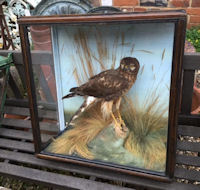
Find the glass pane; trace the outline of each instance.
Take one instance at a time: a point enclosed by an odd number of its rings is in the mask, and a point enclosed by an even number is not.
[[[40,128],[42,140],[43,143],[47,143],[49,141],[55,136],[56,136],[59,131],[59,125],[57,113],[57,100],[56,87],[54,67],[52,49],[51,30],[50,26],[45,26],[42,25],[38,26],[31,26],[29,29],[30,33],[29,33],[32,63],[34,78],[38,109],[40,124]]]
[[[58,105],[58,125],[61,132],[46,148],[45,152],[49,154],[80,160],[85,159],[91,162],[96,162],[126,168],[141,168],[147,170],[155,171],[165,173],[167,141],[168,121],[169,102],[173,48],[174,38],[174,23],[162,23],[130,24],[117,24],[67,25],[52,26],[52,42],[55,74],[54,85],[56,80],[57,101],[53,99]],[[49,103],[45,94],[47,90],[42,90],[40,74],[36,76],[38,102],[43,101]],[[46,65],[42,61],[39,68],[34,71],[41,74],[42,69],[41,65]],[[56,109],[53,122],[56,122]],[[49,69],[53,67],[48,65]]]

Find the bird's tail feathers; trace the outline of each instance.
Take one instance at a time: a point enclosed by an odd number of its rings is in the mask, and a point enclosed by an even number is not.
[[[75,92],[76,91],[78,87],[73,87],[75,88],[71,88],[70,91],[71,92]]]
[[[62,97],[62,99],[70,98],[75,96],[77,94],[73,93],[69,93],[71,94],[67,94],[66,96]]]

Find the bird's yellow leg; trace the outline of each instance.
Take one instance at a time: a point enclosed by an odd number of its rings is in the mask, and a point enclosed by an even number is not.
[[[111,115],[115,123],[116,128],[117,127],[120,127],[121,129],[121,123],[118,123],[118,122],[113,113],[111,111]]]
[[[121,97],[117,100],[116,104],[116,108],[117,114],[119,119],[120,125],[124,126],[125,124],[122,118],[119,110],[120,108],[121,101]]]
[[[124,123],[123,119],[122,118],[119,110],[117,110],[117,113],[120,123]]]
[[[119,110],[117,110],[117,114],[119,119],[120,125],[122,129],[126,127],[126,125],[123,119],[122,118]]]
[[[117,118],[117,120],[115,116],[112,112],[111,115],[115,124],[114,123],[114,128],[116,136],[120,138],[126,138],[128,133],[128,129],[125,124],[123,120],[122,121],[120,124],[118,119],[120,118]]]

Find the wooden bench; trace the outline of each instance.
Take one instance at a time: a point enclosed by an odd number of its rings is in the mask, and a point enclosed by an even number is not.
[[[200,116],[196,115],[190,115],[194,74],[195,69],[200,69],[200,54],[186,54],[184,58],[184,62],[183,71],[184,69],[181,109],[179,116],[177,143],[177,157],[176,162],[175,177],[172,183],[164,183],[147,179],[143,179],[133,176],[128,176],[118,173],[112,174],[108,172],[99,171],[95,169],[72,164],[40,159],[34,156],[34,150],[29,113],[28,103],[27,99],[22,99],[23,96],[20,91],[14,79],[9,82],[11,88],[15,93],[15,97],[9,97],[6,102],[4,114],[25,116],[23,119],[5,118],[2,121],[2,125],[0,129],[0,175],[9,177],[57,188],[62,189],[107,190],[118,190],[138,189],[142,190],[147,189],[159,189],[190,190],[200,189],[200,185],[191,184],[196,181],[200,182],[200,141],[196,142],[188,138],[183,138],[187,136],[195,138],[200,137]],[[50,131],[51,133],[47,134],[43,134],[43,138],[47,138],[56,131],[52,126],[53,124],[48,122],[49,119],[56,119],[55,107],[56,107],[55,103],[45,103],[41,102],[41,107],[39,113],[41,120],[41,129],[44,131]],[[22,62],[22,57],[20,52],[12,51],[13,53],[14,63],[19,73],[22,80],[22,86],[25,86],[24,74]],[[39,52],[37,51],[32,53],[33,64],[44,60],[51,62],[52,54],[49,52]],[[7,55],[8,51],[0,51],[0,55]],[[42,84],[44,89],[46,87],[45,79]],[[192,154],[188,154],[191,152],[195,152]],[[187,181],[189,184],[183,183]]]

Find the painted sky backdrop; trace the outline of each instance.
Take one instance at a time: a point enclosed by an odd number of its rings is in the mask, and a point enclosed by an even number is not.
[[[60,94],[58,94],[58,99],[69,93],[69,89],[84,83],[93,75],[97,74],[103,70],[109,69],[113,67],[118,68],[120,61],[123,57],[136,57],[140,64],[140,69],[137,80],[129,92],[132,97],[137,96],[140,103],[143,104],[148,96],[152,96],[153,92],[160,95],[160,102],[168,106],[169,104],[169,93],[171,78],[171,73],[174,33],[174,23],[155,23],[133,24],[128,24],[119,24],[121,25],[110,24],[90,25],[58,26],[53,29],[57,32],[57,45],[54,45],[54,51],[59,57],[55,63],[56,67],[60,70],[60,76],[57,76],[57,81],[60,81]],[[70,111],[77,111],[83,100],[81,97],[73,97],[75,98],[65,99],[63,102],[64,109]]]

